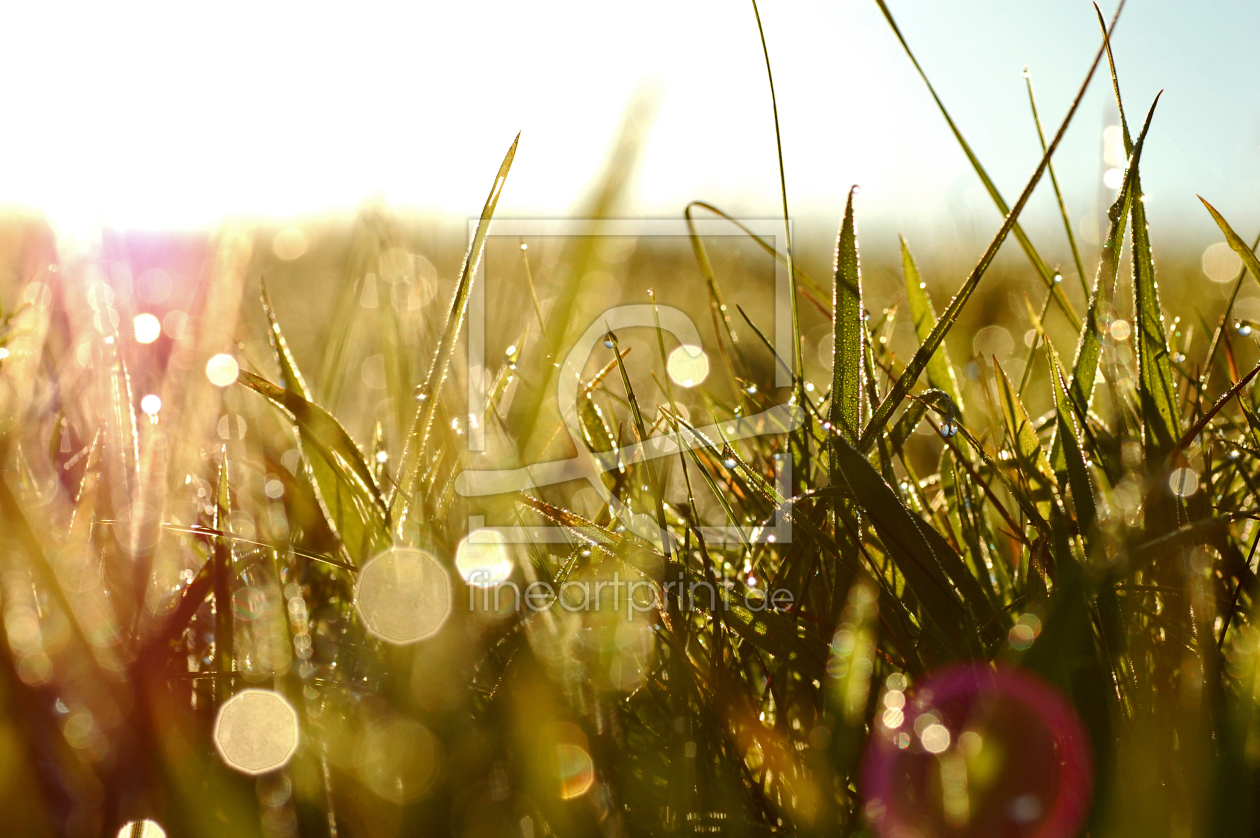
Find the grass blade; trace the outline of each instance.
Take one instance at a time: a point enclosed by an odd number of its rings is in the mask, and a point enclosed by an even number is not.
[[[861,407],[864,384],[862,353],[863,339],[862,320],[863,314],[861,276],[854,219],[853,198],[857,187],[850,190],[843,221],[837,237],[833,299],[835,318],[833,333],[833,374],[829,420],[833,434],[841,434],[850,445],[856,442],[861,426]],[[835,452],[831,456],[834,474]]]
[[[1080,253],[1052,161],[1046,167],[1054,192],[1077,273],[1086,301],[1091,298]],[[1031,111],[1041,147],[1044,155],[1046,149],[1046,142],[1035,99],[1029,69],[1025,67],[1024,72]]]
[[[1053,484],[1054,476],[1050,461],[1041,445],[1033,426],[1022,403],[1001,366],[994,360],[994,371],[1002,414],[1023,474],[1046,487]]]
[[[262,304],[269,324],[268,338],[279,365],[282,377],[281,387],[290,390],[308,402],[312,401],[312,397],[304,379],[299,370],[281,330],[277,320],[274,307],[264,277],[261,281]]]
[[[1134,341],[1138,366],[1138,390],[1145,448],[1150,462],[1160,461],[1176,443],[1180,435],[1180,413],[1176,387],[1173,380],[1169,346],[1164,328],[1144,206],[1141,197],[1140,178],[1136,162],[1133,167],[1133,197],[1130,218],[1133,269]]]
[[[399,462],[397,486],[390,503],[390,521],[400,537],[403,533],[406,521],[415,501],[421,473],[420,463],[425,450],[436,413],[442,384],[445,380],[464,317],[472,284],[482,253],[492,218],[519,143],[519,133],[511,145],[499,169],[484,206],[472,241],[469,246],[443,334],[425,381],[417,393],[418,405],[412,427]]]
[[[1136,174],[1148,128],[1152,119],[1157,98],[1147,115],[1145,123],[1134,148],[1129,169],[1123,182],[1120,194],[1109,211],[1109,231],[1105,240],[1086,317],[1086,323],[1080,331],[1072,373],[1069,383],[1069,395],[1079,415],[1087,415],[1092,401],[1102,347],[1102,328],[1100,321],[1104,308],[1114,296],[1126,225],[1137,189]],[[1058,442],[1052,446],[1051,461],[1057,463]]]
[[[970,646],[968,640],[966,610],[948,579],[933,544],[939,548],[944,539],[929,541],[923,530],[928,526],[911,513],[858,450],[837,435],[834,449],[839,472],[862,508],[869,516],[892,559],[924,609],[926,618],[947,637],[955,654],[962,656]]]
[[[920,341],[926,340],[937,323],[937,319],[931,300],[916,263],[905,240],[902,236],[900,240],[904,280],[910,313],[917,336]],[[963,404],[952,364],[945,346],[941,344],[940,349],[929,358],[926,368],[929,385],[944,392],[953,402],[956,411],[961,413]]]
[[[1254,249],[1248,246],[1214,207],[1201,196],[1197,196],[1206,208],[1225,236],[1227,243],[1241,258],[1244,268],[1252,274],[1260,283],[1260,261],[1255,254]]]
[[[362,453],[343,427],[327,412],[297,395],[243,369],[238,380],[242,385],[260,394],[274,405],[292,415],[297,425],[299,443],[322,511],[331,529],[339,536],[344,554],[357,567],[376,551],[388,545],[388,514],[382,497]]]
[[[1076,423],[1068,397],[1059,358],[1051,345],[1047,341],[1045,350],[1049,360],[1050,374],[1056,409],[1057,438],[1061,441],[1072,499],[1080,532],[1088,548],[1097,539],[1097,502],[1077,433]]]

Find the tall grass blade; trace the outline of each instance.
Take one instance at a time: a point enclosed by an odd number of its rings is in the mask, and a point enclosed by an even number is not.
[[[852,188],[849,194],[843,221],[837,239],[834,266],[833,309],[835,313],[833,332],[833,373],[829,417],[832,435],[840,434],[852,445],[860,434],[862,399],[865,383],[863,373],[863,311],[861,277],[855,226],[853,200],[857,188]],[[830,460],[835,463],[834,451]]]
[[[1085,298],[1088,302],[1090,294],[1080,253],[1052,161],[1046,167],[1053,188],[1078,277]],[[1044,154],[1046,150],[1046,141],[1037,107],[1029,70],[1026,66],[1024,71],[1030,106],[1040,145]]]
[[[318,502],[330,528],[337,534],[344,557],[357,567],[389,543],[388,513],[372,473],[362,453],[347,432],[330,414],[291,391],[281,388],[250,372],[241,370],[239,380],[242,385],[259,394],[294,418],[297,427],[299,447],[307,467]]]
[[[1079,336],[1069,387],[1069,395],[1078,414],[1082,416],[1087,414],[1092,402],[1102,348],[1102,331],[1101,318],[1104,310],[1114,296],[1127,223],[1137,189],[1136,174],[1146,136],[1158,98],[1147,114],[1145,123],[1136,143],[1120,193],[1108,213],[1109,230],[1104,243],[1084,325]],[[1052,453],[1052,461],[1058,455]]]
[[[277,319],[274,306],[264,277],[260,282],[263,308],[269,324],[268,338],[281,371],[281,387],[294,393],[307,402],[312,402],[310,391],[292,355]]]
[[[792,238],[791,240],[791,219],[788,203],[784,162],[781,137],[781,130],[770,60],[765,34],[756,0],[751,0],[758,28],[760,40],[764,55],[773,113],[785,237],[785,253],[788,276],[794,277]],[[794,373],[799,400],[804,401],[803,379],[804,371],[796,285],[793,280],[789,285],[794,349]]]
[[[918,339],[922,342],[928,338],[937,322],[937,317],[922,277],[905,239],[900,237],[904,282],[910,314]],[[945,346],[941,344],[939,350],[929,358],[926,368],[929,385],[948,395],[957,411],[962,412],[963,404],[954,369]]]
[[[1042,487],[1053,485],[1054,476],[1049,459],[1041,444],[1025,409],[1003,369],[994,358],[994,372],[1001,411],[1023,475]]]
[[[1046,351],[1049,360],[1050,374],[1056,412],[1057,438],[1061,441],[1068,479],[1079,529],[1087,548],[1092,547],[1098,537],[1096,530],[1097,520],[1097,502],[1078,435],[1076,421],[1068,396],[1060,361],[1052,346],[1047,342]]]
[[[926,620],[946,637],[953,654],[962,657],[976,650],[974,639],[968,630],[966,610],[944,571],[942,561],[933,544],[939,549],[944,540],[929,539],[925,532],[928,526],[911,513],[856,448],[838,436],[835,451],[838,469],[860,506],[868,515],[894,563],[923,607]]]
[[[1164,328],[1144,206],[1141,196],[1140,179],[1136,163],[1133,167],[1133,197],[1130,217],[1133,271],[1134,341],[1138,365],[1138,390],[1145,449],[1150,462],[1161,461],[1176,443],[1180,435],[1180,410],[1176,387],[1173,380],[1169,345]]]
[[[463,322],[474,277],[481,258],[488,230],[519,143],[519,133],[505,155],[484,206],[472,241],[467,252],[443,333],[425,380],[417,392],[418,405],[414,421],[399,462],[396,488],[390,502],[390,521],[396,533],[402,537],[407,519],[415,503],[421,472],[421,464],[438,406],[442,385],[445,380]]]
[[[1208,202],[1200,196],[1198,196],[1201,201],[1225,236],[1226,241],[1232,250],[1239,255],[1244,267],[1248,271],[1260,282],[1260,261],[1254,251],[1254,247],[1248,247],[1245,242],[1233,229],[1219,212]]]

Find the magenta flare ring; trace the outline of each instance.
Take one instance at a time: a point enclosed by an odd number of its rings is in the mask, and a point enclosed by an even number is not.
[[[1065,838],[1075,834],[1085,820],[1091,801],[1093,769],[1089,744],[1076,712],[1057,689],[1032,672],[1011,666],[974,662],[950,665],[928,675],[909,695],[901,725],[889,729],[877,715],[864,760],[861,789],[867,821],[880,838],[899,838],[921,835],[925,825],[934,833],[961,836],[977,834],[960,824],[948,825],[923,824],[923,810],[911,811],[898,792],[910,781],[910,769],[929,770],[922,766],[937,756],[913,745],[914,722],[926,713],[936,712],[951,734],[951,747],[955,746],[967,720],[979,706],[1007,703],[1045,728],[1027,733],[1050,737],[1057,766],[1049,766],[1051,803],[1024,823],[1006,823],[999,832],[1023,838]]]

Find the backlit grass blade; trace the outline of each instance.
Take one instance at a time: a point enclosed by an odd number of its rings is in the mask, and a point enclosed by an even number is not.
[[[909,309],[916,333],[920,341],[926,340],[937,323],[937,318],[929,295],[916,263],[909,250],[907,242],[900,237],[903,274]],[[942,343],[939,350],[931,356],[927,363],[926,369],[929,385],[944,392],[953,402],[955,409],[961,413],[963,404],[952,364],[946,348]]]
[[[691,213],[694,208],[701,208],[731,223],[747,235],[761,250],[775,258],[777,262],[786,266],[786,256],[767,240],[756,234],[741,221],[715,206],[703,201],[691,201],[684,211],[686,219],[691,220]],[[798,264],[793,264],[794,278],[803,284],[813,296],[821,301],[828,295],[822,285]],[[689,229],[694,230],[694,225],[689,223]],[[833,314],[828,311],[826,313],[830,318]],[[695,241],[693,236],[693,246]]]
[[[1090,295],[1082,260],[1052,161],[1046,167],[1054,192],[1075,266],[1085,299],[1089,299]],[[1046,149],[1046,142],[1037,107],[1029,70],[1025,67],[1024,72],[1031,111],[1041,147],[1044,155]]]
[[[631,383],[615,333],[609,332],[608,337],[613,345],[614,359],[619,370],[622,382],[630,408],[637,438],[640,445],[645,445],[649,437],[639,404]],[[642,465],[647,474],[665,555],[669,557],[671,550],[670,542],[667,536],[667,523],[664,510],[663,489],[655,464],[650,460],[645,460]]]
[[[833,372],[829,418],[832,435],[842,435],[849,444],[855,443],[860,432],[862,398],[864,386],[863,373],[863,311],[861,277],[855,226],[853,200],[856,189],[851,189],[835,249],[833,304],[835,315],[833,330]],[[835,458],[834,451],[830,459],[834,466]]]
[[[1097,505],[1093,487],[1077,433],[1076,421],[1067,394],[1067,390],[1058,356],[1048,342],[1045,349],[1049,360],[1051,383],[1055,401],[1057,433],[1062,445],[1068,478],[1080,533],[1087,546],[1091,546],[1096,537]]]
[[[264,277],[261,281],[261,292],[263,307],[269,324],[268,337],[281,371],[281,387],[290,390],[308,402],[312,401],[310,392],[299,370],[280,328]]]
[[[339,537],[345,556],[357,567],[389,543],[386,507],[362,453],[346,431],[330,414],[291,391],[283,389],[243,369],[239,381],[294,417],[297,425],[299,446],[310,473],[313,487],[329,526]]]
[[[1069,110],[1032,176],[983,255],[947,307],[902,374],[875,410],[863,433],[858,446],[860,450],[867,450],[892,416],[893,412],[908,393],[953,325],[1010,232],[1040,179],[1052,155],[1057,148],[1082,100],[1105,49],[1105,45],[1099,50]]]
[[[1257,257],[1252,247],[1248,247],[1245,242],[1233,229],[1219,212],[1208,202],[1200,196],[1198,196],[1201,201],[1225,236],[1227,244],[1241,257],[1244,268],[1248,271],[1260,282],[1260,261]]]
[[[748,374],[740,349],[738,336],[732,326],[730,316],[705,246],[695,227],[692,210],[696,203],[686,205],[684,216],[688,229],[691,245],[707,289],[712,320],[719,353],[733,378],[747,378]],[[726,348],[729,341],[730,351]]]
[[[234,646],[233,593],[232,586],[235,570],[231,541],[227,538],[215,536],[212,543],[213,587],[215,606],[215,625],[214,636],[216,681],[215,686],[216,699],[221,705],[233,692],[230,674],[233,670]],[[216,531],[226,531],[231,508],[227,453],[223,450],[215,499],[213,524]]]
[[[1133,197],[1130,216],[1133,274],[1134,341],[1138,366],[1138,390],[1145,448],[1149,459],[1154,462],[1162,459],[1176,443],[1180,435],[1180,409],[1173,377],[1169,345],[1163,325],[1163,315],[1161,309],[1137,164],[1133,166]]]
[[[968,642],[966,611],[943,569],[941,560],[923,531],[927,525],[910,513],[858,450],[836,435],[834,448],[838,469],[860,506],[869,516],[880,538],[925,611],[925,615],[950,641],[955,655],[963,656],[971,646]]]
[[[791,219],[788,203],[780,123],[768,48],[762,23],[756,1],[752,0],[753,7],[764,56],[769,87],[774,121],[777,156],[780,180],[780,191],[784,224],[786,265],[789,278],[794,276],[792,239],[791,238]],[[803,379],[804,371],[797,294],[795,281],[789,284],[794,351],[794,374],[799,400],[804,401]]]
[[[1216,353],[1223,337],[1226,333],[1232,317],[1233,308],[1246,276],[1250,273],[1245,261],[1235,280],[1229,297],[1215,329],[1212,333],[1212,337],[1202,365],[1202,372],[1198,388],[1201,394],[1205,392],[1213,369]],[[1260,233],[1249,248],[1253,255],[1260,244]],[[1260,283],[1260,279],[1252,272],[1253,279]]]
[[[1050,462],[1039,440],[1025,409],[1014,388],[1000,365],[994,360],[994,372],[1001,411],[1017,457],[1021,465],[1021,472],[1031,481],[1047,487],[1053,483],[1054,477]]]
[[[401,535],[414,502],[421,473],[421,459],[426,450],[428,439],[437,410],[441,392],[464,319],[473,280],[480,261],[489,227],[519,143],[519,133],[511,145],[499,169],[484,206],[472,241],[469,246],[441,339],[424,382],[417,392],[418,403],[414,421],[399,462],[396,488],[390,503],[390,521],[396,532]]]
[[[1116,201],[1109,210],[1109,231],[1104,241],[1094,285],[1086,315],[1086,321],[1080,332],[1071,377],[1068,384],[1069,396],[1079,417],[1087,415],[1092,402],[1102,348],[1102,326],[1100,322],[1104,311],[1114,296],[1127,220],[1133,203],[1136,187],[1136,171],[1157,100],[1152,105],[1134,148],[1129,168]],[[1057,440],[1052,444],[1051,461],[1057,465],[1061,456],[1060,444]]]

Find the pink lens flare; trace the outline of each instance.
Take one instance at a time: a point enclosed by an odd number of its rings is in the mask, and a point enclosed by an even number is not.
[[[891,709],[877,717],[864,760],[861,788],[867,822],[880,838],[922,838],[982,836],[992,838],[1063,838],[1075,834],[1085,819],[1091,800],[1093,771],[1089,744],[1076,713],[1057,689],[1027,670],[975,662],[948,666],[929,675],[912,692],[902,708],[897,701],[885,702]]]

